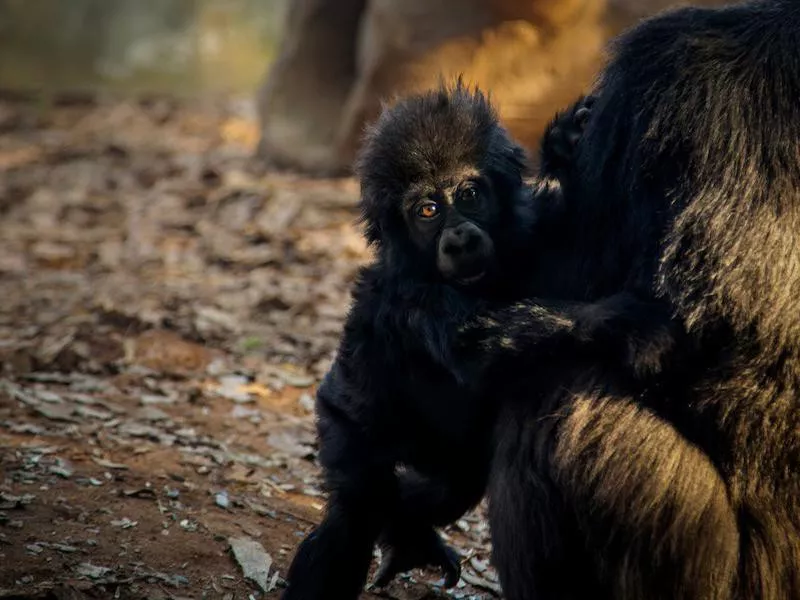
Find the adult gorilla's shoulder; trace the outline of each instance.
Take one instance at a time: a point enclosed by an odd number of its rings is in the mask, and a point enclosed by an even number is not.
[[[726,321],[738,331],[754,326],[762,335],[787,341],[800,338],[800,311],[795,309],[798,288],[797,264],[800,259],[799,190],[800,88],[800,4],[789,0],[767,0],[715,10],[686,8],[648,21],[616,42],[616,57],[604,74],[594,116],[579,159],[587,207],[614,202],[629,221],[629,245],[647,249],[648,259],[634,265],[647,286],[654,272],[661,292],[672,299],[691,327]]]

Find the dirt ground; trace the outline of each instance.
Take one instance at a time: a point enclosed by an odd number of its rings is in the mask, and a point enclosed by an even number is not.
[[[0,599],[159,598],[278,598],[288,563],[299,540],[320,517],[324,499],[319,480],[313,422],[313,393],[334,352],[356,267],[370,258],[355,224],[357,187],[353,180],[311,180],[264,171],[250,159],[257,135],[250,105],[232,98],[189,102],[166,98],[126,99],[80,97],[30,100],[4,96],[0,101]],[[380,596],[407,600],[435,597],[494,598],[497,582],[488,562],[488,532],[482,510],[474,512],[444,533],[464,556],[464,578],[454,590],[442,592],[437,572],[413,572]]]

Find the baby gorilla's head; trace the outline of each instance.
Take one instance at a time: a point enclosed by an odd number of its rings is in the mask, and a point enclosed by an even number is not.
[[[515,205],[522,197],[525,155],[499,124],[496,113],[482,93],[469,90],[459,81],[455,86],[405,98],[384,111],[367,136],[356,168],[361,180],[362,210],[367,239],[404,274],[428,279],[437,278],[462,286],[475,285],[497,270],[498,255],[513,236]]]

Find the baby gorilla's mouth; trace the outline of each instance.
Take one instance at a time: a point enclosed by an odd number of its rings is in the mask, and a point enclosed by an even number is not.
[[[456,278],[455,280],[458,284],[463,285],[470,285],[476,283],[485,277],[486,271],[484,270],[481,271],[472,275],[461,277]]]

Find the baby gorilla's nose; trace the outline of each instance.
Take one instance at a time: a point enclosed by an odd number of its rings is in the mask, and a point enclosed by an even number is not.
[[[472,284],[482,279],[488,270],[493,259],[493,251],[494,247],[491,239],[486,232],[473,223],[467,222],[444,230],[439,240],[437,262],[438,271],[447,279],[463,285]]]
[[[480,248],[483,237],[482,233],[476,226],[471,223],[464,223],[456,227],[445,230],[442,235],[442,252],[453,258],[456,258],[474,253]]]

